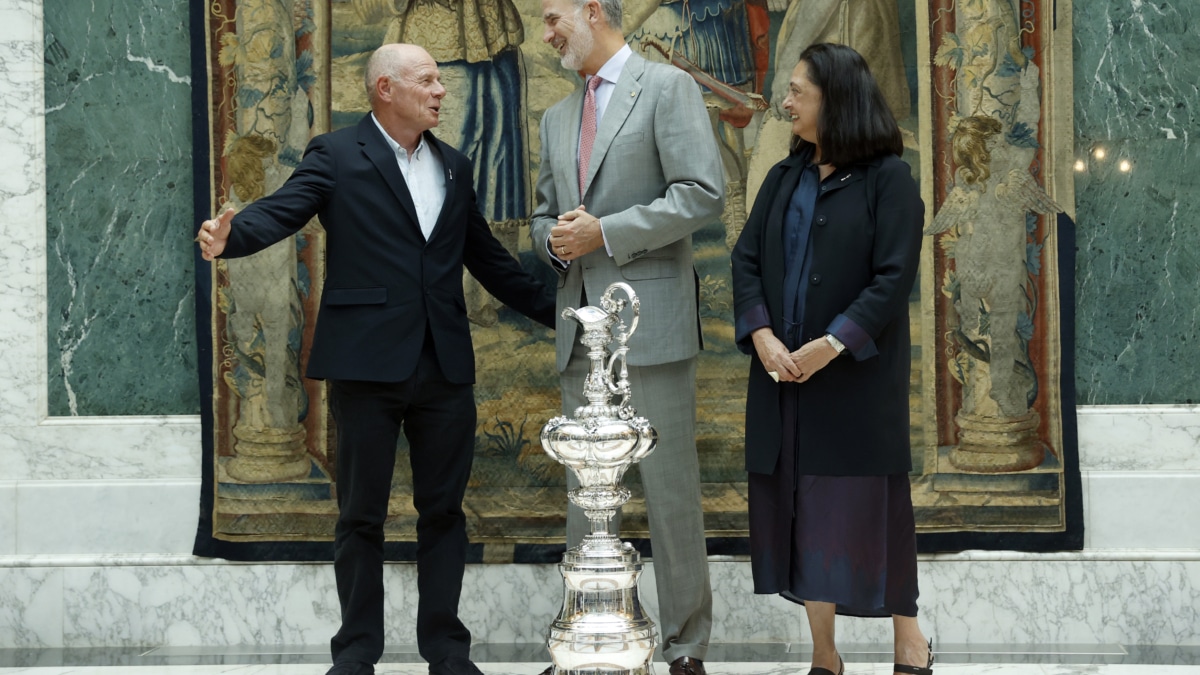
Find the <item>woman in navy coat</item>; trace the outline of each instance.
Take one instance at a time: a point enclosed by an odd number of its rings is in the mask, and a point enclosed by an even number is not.
[[[755,593],[778,594],[805,605],[814,644],[812,675],[842,674],[843,664],[833,640],[835,614],[893,617],[896,673],[930,674],[933,654],[916,620],[917,579],[915,529],[910,491],[909,399],[910,353],[908,300],[918,269],[924,208],[909,166],[899,158],[903,148],[900,130],[862,56],[846,45],[816,44],[805,50],[793,72],[783,107],[792,116],[792,153],[769,172],[731,257],[738,347],[751,356],[746,415],[746,466],[749,473],[750,536]]]

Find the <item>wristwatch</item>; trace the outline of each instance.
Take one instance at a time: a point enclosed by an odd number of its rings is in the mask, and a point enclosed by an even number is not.
[[[833,347],[838,354],[840,354],[845,350],[845,345],[837,338],[831,334],[825,334],[824,337],[827,342]]]

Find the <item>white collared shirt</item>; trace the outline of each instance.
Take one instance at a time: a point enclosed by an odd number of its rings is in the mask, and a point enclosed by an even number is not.
[[[372,112],[372,119],[393,152],[413,200],[421,231],[427,241],[435,226],[445,201],[446,187],[442,161],[435,150],[427,144],[423,136],[412,155],[389,136]]]

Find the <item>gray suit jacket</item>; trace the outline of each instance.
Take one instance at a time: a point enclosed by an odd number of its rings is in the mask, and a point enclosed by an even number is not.
[[[718,220],[724,201],[724,176],[719,154],[698,85],[685,72],[668,65],[649,62],[634,53],[627,61],[598,126],[582,200],[577,179],[577,159],[583,95],[581,88],[546,111],[541,124],[541,161],[537,187],[538,205],[532,217],[531,236],[535,252],[558,272],[556,344],[558,370],[564,370],[576,337],[577,322],[561,318],[561,309],[578,306],[583,289],[590,304],[597,304],[607,286],[620,280],[632,285],[641,302],[641,320],[629,344],[629,365],[641,366],[668,363],[696,356],[700,345],[691,233]],[[573,262],[565,271],[552,261],[545,244],[558,215],[581,205],[601,220],[612,257],[602,247]]]

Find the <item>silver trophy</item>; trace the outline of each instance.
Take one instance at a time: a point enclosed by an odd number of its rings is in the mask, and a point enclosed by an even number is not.
[[[619,483],[629,467],[651,453],[657,441],[657,431],[629,405],[630,391],[626,361],[627,341],[637,327],[640,303],[631,286],[618,282],[607,287],[599,305],[564,309],[563,316],[582,324],[582,343],[588,347],[591,369],[585,380],[584,394],[589,403],[574,410],[574,417],[555,417],[546,424],[541,433],[542,447],[549,456],[573,470],[581,486],[568,492],[570,501],[585,510],[592,530],[578,546],[567,550],[559,567],[564,580],[564,600],[560,613],[551,624],[548,641],[554,675],[650,675],[658,635],[654,623],[643,613],[636,586],[643,566],[638,552],[609,531],[609,521],[632,494]],[[633,317],[627,329],[619,313],[628,305]],[[611,297],[619,289],[628,300]],[[612,396],[620,396],[620,404],[611,404]],[[614,342],[616,346],[610,355],[607,347]]]

